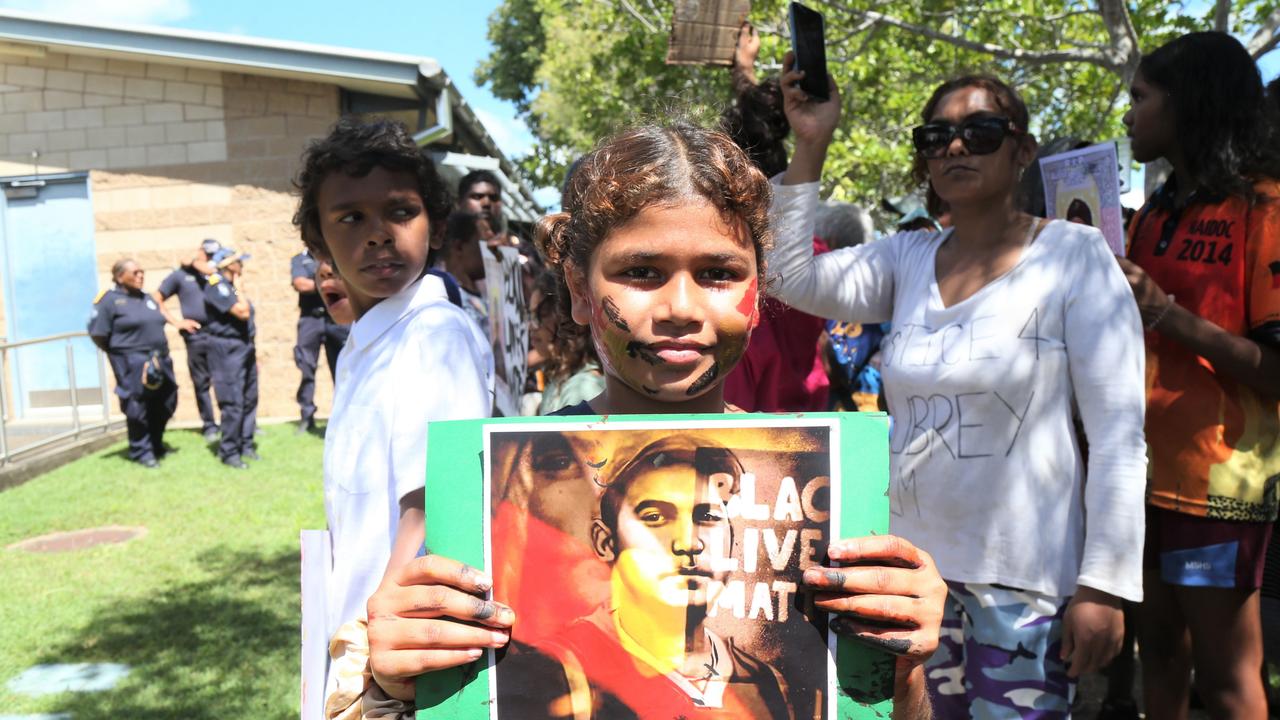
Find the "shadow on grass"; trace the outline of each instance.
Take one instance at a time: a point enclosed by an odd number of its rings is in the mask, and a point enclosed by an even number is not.
[[[296,717],[299,639],[298,553],[290,551],[267,557],[252,553],[213,550],[199,556],[206,573],[201,579],[167,586],[159,596],[106,607],[93,616],[75,639],[51,650],[39,661],[43,663],[116,662],[131,666],[130,675],[111,691],[98,693],[67,693],[57,698],[51,710],[71,713],[77,720],[117,718],[211,720],[238,717],[269,718]]]

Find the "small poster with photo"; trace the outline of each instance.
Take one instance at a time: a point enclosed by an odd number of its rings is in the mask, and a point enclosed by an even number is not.
[[[526,379],[529,332],[523,288],[521,259],[518,251],[511,247],[501,247],[482,252],[485,269],[485,287],[488,305],[489,333],[495,365],[495,410],[505,416],[518,416]]]
[[[1112,252],[1123,257],[1125,250],[1125,237],[1121,201],[1121,175],[1116,143],[1106,142],[1040,159],[1047,214],[1049,218],[1058,218],[1095,227],[1101,230]]]
[[[884,414],[804,414],[519,418],[431,423],[426,492],[427,545],[432,551],[483,568],[494,580],[492,598],[516,610],[511,644],[466,667],[422,677],[418,687],[418,718],[623,720],[647,718],[887,718],[892,706],[894,657],[833,633],[801,579],[806,567],[825,564],[830,540],[888,532],[888,426]]]

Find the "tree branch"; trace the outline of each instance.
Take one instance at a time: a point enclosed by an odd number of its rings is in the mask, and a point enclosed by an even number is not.
[[[1081,49],[1038,51],[1007,47],[990,43],[976,41],[873,11],[856,11],[849,11],[877,24],[898,28],[903,31],[947,43],[952,45],[1001,58],[1034,64],[1081,62],[1097,65],[1118,73],[1122,67],[1114,50],[1099,52]]]
[[[643,25],[648,32],[653,33],[663,33],[659,27],[655,27],[648,18],[647,18],[627,0],[620,0],[620,3],[624,9]]]
[[[1123,0],[1099,0],[1099,10],[1111,41],[1111,50],[1107,51],[1109,62],[1106,66],[1120,74],[1126,87],[1131,83],[1141,57],[1138,36],[1127,7]]]
[[[1231,0],[1216,0],[1214,11],[1214,30],[1221,32],[1228,32],[1230,25]]]
[[[1277,46],[1280,41],[1280,33],[1276,32],[1280,29],[1280,8],[1276,8],[1264,21],[1248,42],[1246,47],[1251,56],[1256,60]]]

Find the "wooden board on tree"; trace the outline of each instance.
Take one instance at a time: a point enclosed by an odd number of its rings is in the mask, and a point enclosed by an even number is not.
[[[665,62],[671,64],[731,66],[739,32],[750,11],[750,0],[675,0],[668,53]]]

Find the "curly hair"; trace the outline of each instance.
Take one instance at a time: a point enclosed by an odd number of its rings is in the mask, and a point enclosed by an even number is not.
[[[783,109],[783,97],[778,78],[772,78],[755,85],[750,85],[742,89],[722,115],[720,121],[721,128],[740,147],[746,152],[756,166],[769,178],[786,171],[788,157],[784,142],[790,132],[790,126]]]
[[[1242,196],[1252,202],[1256,197],[1250,176],[1280,177],[1280,154],[1271,135],[1270,116],[1260,74],[1256,64],[1238,40],[1223,32],[1197,32],[1180,36],[1141,58],[1138,71],[1145,80],[1167,92],[1172,109],[1177,137],[1191,174],[1199,185],[1213,193]]]
[[[1019,93],[1010,85],[992,75],[982,74],[967,74],[944,82],[935,89],[923,108],[921,115],[923,123],[929,123],[944,97],[955,91],[972,87],[984,89],[990,93],[996,105],[1008,118],[1016,128],[1024,133],[1028,133],[1030,118],[1028,108]],[[947,211],[946,203],[936,195],[929,180],[926,159],[916,153],[913,158],[911,173],[914,180],[926,186],[926,208],[933,217],[938,217]]]
[[[431,159],[416,144],[402,123],[387,120],[365,121],[353,116],[345,116],[335,123],[326,137],[311,141],[302,155],[302,166],[293,182],[299,193],[299,204],[292,220],[308,249],[319,257],[331,257],[321,230],[317,198],[321,185],[330,174],[337,172],[356,178],[366,177],[376,166],[388,171],[410,173],[416,178],[418,191],[422,198],[433,237],[441,236],[452,203]]]
[[[573,322],[564,322],[559,310],[561,286],[555,272],[543,270],[536,275],[534,289],[542,295],[540,302],[531,309],[535,322],[540,323],[551,317],[555,322],[546,372],[548,379],[560,381],[568,378],[591,362],[599,365],[599,360],[588,329]]]
[[[561,212],[545,216],[538,222],[535,240],[539,252],[557,279],[557,299],[560,322],[572,324],[565,269],[569,263],[584,272],[597,245],[613,231],[629,222],[646,207],[669,206],[700,199],[711,203],[729,226],[743,225],[753,244],[759,277],[765,276],[765,255],[772,241],[768,212],[772,197],[770,183],[738,146],[724,133],[680,121],[666,125],[649,124],[631,128],[601,142],[578,166],[566,181]]]

